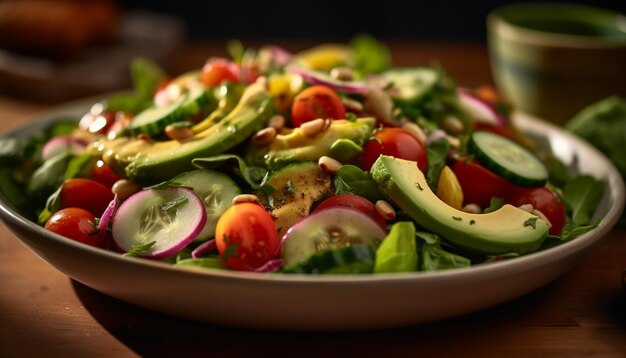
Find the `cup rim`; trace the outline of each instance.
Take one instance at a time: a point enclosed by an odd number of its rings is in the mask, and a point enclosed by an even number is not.
[[[626,35],[626,16],[618,12],[597,7],[567,3],[517,3],[502,6],[494,9],[490,12],[487,18],[487,25],[489,32],[510,40],[528,43],[535,45],[550,47],[598,49],[605,48],[619,48],[626,47],[626,36],[620,37],[616,36],[595,36],[567,34],[537,30],[513,23],[506,19],[505,12],[518,11],[524,9],[540,9],[553,8],[569,9],[576,11],[584,11],[595,15],[614,19],[617,29],[622,31]]]

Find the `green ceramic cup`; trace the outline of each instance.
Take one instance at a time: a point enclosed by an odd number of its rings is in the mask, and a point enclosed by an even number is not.
[[[501,92],[516,108],[562,125],[582,108],[602,98],[614,94],[626,97],[626,17],[618,13],[598,8],[569,4],[520,3],[497,8],[489,14],[487,21],[489,49],[493,74],[496,85]]]

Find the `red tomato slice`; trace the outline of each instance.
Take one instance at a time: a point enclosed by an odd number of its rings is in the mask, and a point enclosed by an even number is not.
[[[456,160],[452,168],[463,190],[464,200],[465,204],[473,203],[478,205],[483,208],[488,207],[492,197],[506,198],[510,192],[515,186],[503,178],[491,172],[475,161],[466,162],[466,158],[462,158]]]
[[[335,207],[349,207],[361,212],[369,216],[380,225],[382,229],[386,232],[387,228],[387,224],[384,218],[377,211],[374,204],[367,199],[358,195],[352,194],[339,194],[331,197],[323,201],[317,206],[313,212],[316,212],[326,208]]]
[[[201,79],[204,85],[210,87],[218,85],[224,81],[237,82],[239,81],[238,67],[232,62],[222,59],[210,59],[203,67],[201,75]]]
[[[428,163],[427,151],[424,145],[412,135],[408,132],[400,128],[385,128],[374,135],[375,139],[371,140],[364,146],[361,166],[363,170],[369,171],[373,164],[380,155],[387,155],[407,160],[416,161],[420,170],[423,172],[426,170]]]
[[[535,188],[518,188],[512,192],[507,201],[514,206],[519,206],[525,204],[530,204],[536,209],[540,211],[550,221],[551,227],[549,231],[550,235],[559,235],[564,227],[566,220],[566,213],[564,205],[553,191],[545,187],[537,187]]]
[[[92,170],[92,179],[110,188],[112,187],[115,182],[121,179],[121,177],[111,170],[102,160],[98,160]]]
[[[95,224],[95,218],[93,214],[81,208],[65,208],[55,213],[48,221],[45,226],[46,229],[76,241],[97,247],[102,247],[104,242],[104,232],[98,230]]]
[[[61,208],[82,208],[97,216],[102,214],[114,196],[110,189],[104,185],[93,180],[80,178],[74,178],[65,181],[61,190]]]
[[[292,123],[294,127],[298,127],[304,123],[318,118],[345,119],[346,113],[345,108],[339,96],[331,88],[321,85],[317,85],[305,89],[295,96],[292,106],[291,113]]]
[[[272,218],[264,208],[256,204],[248,203],[233,205],[221,216],[217,224],[215,238],[217,247],[220,255],[228,267],[235,270],[249,271],[260,267],[267,262],[278,257],[280,249],[280,242],[275,224]]]

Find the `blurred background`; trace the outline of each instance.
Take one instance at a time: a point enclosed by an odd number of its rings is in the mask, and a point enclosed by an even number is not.
[[[367,32],[386,42],[393,52],[396,42],[417,41],[437,47],[438,43],[458,44],[459,48],[473,44],[484,45],[486,41],[486,16],[493,8],[513,2],[504,0],[471,1],[455,0],[439,0],[428,2],[389,0],[369,4],[355,1],[320,0],[313,2],[280,1],[252,2],[236,0],[202,1],[94,0],[0,0],[0,94],[30,99],[52,104],[83,96],[124,88],[129,85],[128,64],[136,56],[149,57],[164,66],[173,75],[201,66],[207,57],[213,55],[226,56],[225,45],[228,39],[239,38],[246,46],[274,42],[296,51],[323,41],[347,41],[356,33]],[[404,56],[394,57],[394,62],[401,65],[428,64],[430,47],[408,51],[405,45]],[[626,1],[574,1],[574,2],[626,12]],[[448,63],[454,76],[456,60],[461,65],[464,59],[448,56]],[[475,66],[489,66],[486,51],[483,57],[476,57]],[[478,85],[485,77],[472,79],[470,71],[467,85]]]

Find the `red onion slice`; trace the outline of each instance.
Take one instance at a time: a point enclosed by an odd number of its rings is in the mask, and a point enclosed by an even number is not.
[[[114,215],[119,203],[117,194],[116,194],[113,199],[108,205],[104,212],[102,214],[99,221],[98,226],[98,230],[106,230],[108,225],[110,221]]]
[[[368,83],[361,81],[337,81],[324,73],[293,66],[286,69],[288,72],[300,75],[305,81],[315,85],[324,85],[338,91],[353,94],[366,94],[370,86]]]
[[[472,119],[479,122],[483,122],[498,126],[507,126],[507,120],[499,113],[494,109],[492,105],[464,90],[461,89],[457,91],[461,106],[467,111]]]
[[[268,272],[275,272],[279,270],[284,264],[284,261],[281,259],[272,259],[274,260],[270,260],[260,267],[253,270],[253,272],[265,273]]]
[[[191,257],[194,259],[198,259],[199,257],[204,255],[212,251],[215,251],[217,247],[216,245],[216,241],[213,239],[205,242],[201,244],[197,247],[191,252]]]
[[[41,156],[44,161],[49,159],[54,156],[64,152],[68,151],[74,154],[77,154],[83,151],[87,145],[87,143],[83,141],[73,137],[69,135],[63,135],[54,137],[47,142],[44,146],[42,150]]]

